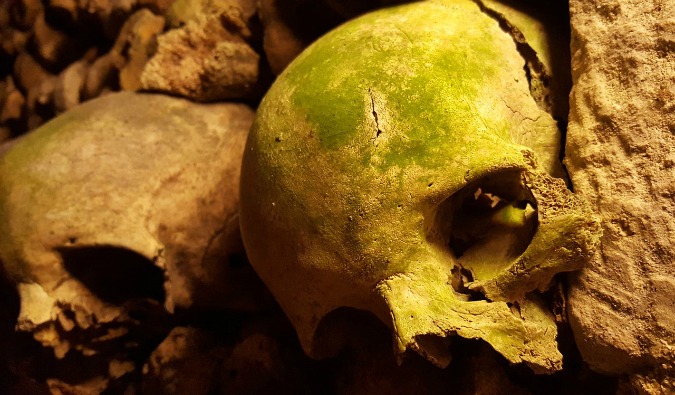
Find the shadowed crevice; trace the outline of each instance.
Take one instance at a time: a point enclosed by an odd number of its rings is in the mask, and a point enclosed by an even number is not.
[[[164,272],[150,260],[128,249],[110,246],[97,246],[95,247],[85,247],[63,248],[58,250],[62,257],[64,267],[71,275],[77,279],[95,295],[106,303],[121,304],[133,299],[151,299],[163,304],[166,297],[164,289]]]

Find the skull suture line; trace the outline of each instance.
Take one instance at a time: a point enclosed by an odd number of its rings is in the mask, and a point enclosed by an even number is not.
[[[411,348],[443,367],[449,362],[448,350],[436,339],[454,334],[467,338],[483,339],[512,363],[526,363],[538,373],[561,369],[561,356],[557,348],[555,323],[535,291],[547,289],[555,273],[579,269],[598,240],[598,224],[589,210],[568,191],[563,181],[548,174],[557,172],[560,138],[554,119],[533,100],[521,57],[512,38],[473,1],[422,1],[375,12],[342,25],[313,44],[282,73],[261,103],[248,141],[242,169],[241,212],[242,235],[251,262],[293,322],[307,354],[319,355],[320,340],[313,337],[322,319],[333,310],[344,307],[368,310],[392,327],[399,352]]]

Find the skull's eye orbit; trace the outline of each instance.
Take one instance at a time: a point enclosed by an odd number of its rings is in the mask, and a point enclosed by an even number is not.
[[[460,290],[464,288],[462,283],[477,280],[486,280],[496,276],[499,272],[508,268],[527,248],[531,242],[537,229],[538,219],[536,201],[530,190],[525,185],[520,171],[510,170],[489,175],[464,187],[442,203],[437,212],[435,222],[441,234],[435,238],[449,248],[459,267],[453,269],[453,274],[461,273]]]
[[[128,249],[110,246],[95,246],[93,247],[84,247],[59,249],[65,269],[88,289],[104,302],[115,304],[122,304],[133,299],[152,299],[162,304],[165,300],[165,292],[163,287],[164,279],[163,271],[146,258]]]
[[[499,272],[508,268],[527,248],[531,242],[536,231],[538,220],[535,198],[524,183],[520,172],[509,171],[486,177],[465,187],[453,196],[453,212],[450,229],[449,247],[461,267],[471,273],[472,280],[486,280],[496,276]]]

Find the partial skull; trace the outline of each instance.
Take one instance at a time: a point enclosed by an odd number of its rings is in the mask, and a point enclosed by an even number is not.
[[[30,333],[45,347],[51,347],[59,360],[71,353],[86,357],[132,349],[166,334],[161,325],[173,310],[254,309],[267,302],[267,292],[247,262],[239,234],[238,211],[239,171],[246,137],[253,118],[253,110],[242,104],[195,104],[186,100],[151,94],[117,93],[98,98],[60,116],[21,139],[0,157],[0,260],[19,293],[21,304],[17,328]]]
[[[344,307],[369,311],[391,327],[399,353],[411,348],[441,367],[450,362],[446,339],[451,335],[484,340],[512,363],[525,363],[538,373],[561,370],[563,360],[556,343],[557,328],[551,313],[538,294],[548,288],[557,273],[579,269],[598,243],[598,222],[586,206],[568,190],[564,181],[551,175],[563,174],[559,160],[560,134],[545,95],[534,94],[526,70],[534,51],[516,25],[503,23],[508,14],[469,0],[430,0],[376,11],[344,24],[310,46],[278,78],[259,107],[244,155],[241,186],[241,222],[243,239],[251,262],[293,323],[306,353],[319,358],[326,348],[317,330],[331,312]]]

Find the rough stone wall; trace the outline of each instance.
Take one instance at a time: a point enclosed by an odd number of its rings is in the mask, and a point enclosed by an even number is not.
[[[602,216],[604,232],[600,251],[585,269],[572,277],[570,296],[570,318],[578,345],[585,360],[596,371],[613,374],[628,374],[631,385],[641,393],[671,393],[675,350],[675,190],[675,2],[668,0],[570,0],[572,39],[571,43],[573,84],[567,146],[566,163],[576,192],[591,201]]]

